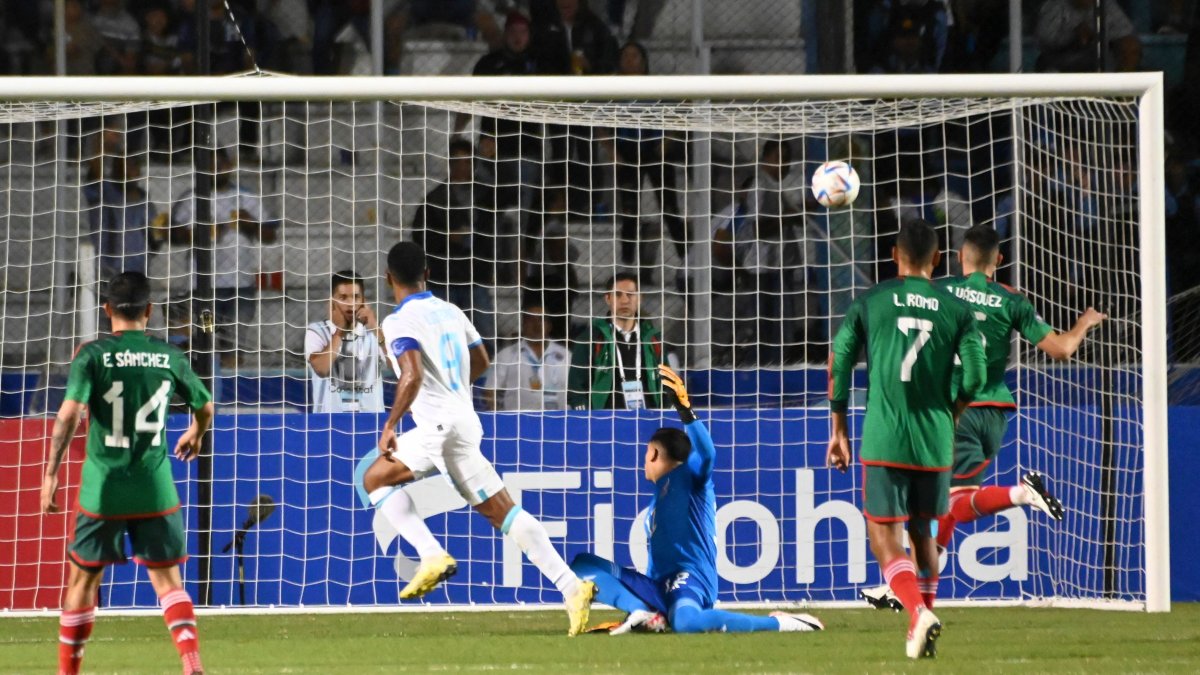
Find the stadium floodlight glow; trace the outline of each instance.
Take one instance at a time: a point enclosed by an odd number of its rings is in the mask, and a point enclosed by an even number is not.
[[[171,220],[219,222],[234,203],[241,233],[215,248],[217,276],[246,265],[242,278],[214,278],[218,343],[227,353],[219,383],[211,514],[213,541],[229,541],[242,523],[238,505],[267,494],[280,508],[248,541],[244,553],[247,605],[374,608],[394,604],[396,576],[410,572],[412,553],[358,504],[352,485],[354,463],[373,444],[379,421],[373,415],[305,415],[304,327],[327,316],[330,273],[350,268],[366,279],[369,300],[388,307],[380,260],[394,240],[414,234],[414,219],[435,187],[452,190],[447,158],[458,134],[499,129],[494,158],[486,143],[476,149],[471,177],[491,190],[469,196],[469,237],[496,265],[457,263],[489,296],[498,344],[517,331],[522,283],[535,282],[561,325],[603,312],[602,287],[614,271],[631,266],[643,270],[642,305],[686,368],[705,377],[711,424],[719,455],[717,474],[723,602],[736,603],[848,602],[879,573],[866,561],[856,475],[837,478],[821,467],[826,420],[822,355],[849,299],[887,272],[888,238],[899,216],[920,215],[937,222],[946,249],[968,224],[991,223],[1003,232],[1006,262],[1001,271],[1060,329],[1090,302],[1113,317],[1071,364],[1057,365],[1021,345],[1010,373],[1021,409],[996,467],[1004,481],[1026,468],[1045,471],[1068,511],[1062,524],[1020,513],[964,532],[948,558],[939,600],[1169,610],[1166,306],[1161,73],[1063,75],[422,78],[211,77],[191,78],[0,78],[5,232],[0,237],[1,352],[8,408],[0,441],[0,493],[18,504],[12,532],[0,529],[0,566],[16,583],[0,593],[0,609],[32,610],[58,603],[63,547],[31,544],[33,535],[65,544],[66,520],[35,513],[43,447],[73,349],[105,327],[96,314],[105,272],[117,260],[143,260],[168,311],[157,313],[151,329],[184,345],[199,332],[191,237]],[[641,514],[649,495],[638,475],[641,431],[658,416],[555,411],[488,417],[490,453],[518,502],[537,514],[568,555],[589,550],[631,565],[644,560]],[[557,600],[514,552],[455,509],[462,503],[439,482],[425,482],[414,500],[463,565],[438,603],[506,606]],[[863,187],[853,206],[831,212],[805,200],[807,175],[827,160],[850,160]],[[116,569],[104,592],[111,606],[135,608],[152,602],[131,569]],[[231,603],[239,585],[236,561],[215,551],[210,561],[213,606]],[[784,140],[796,165],[790,173],[759,164],[764,142]],[[781,217],[779,235],[756,239],[745,223],[749,212]],[[207,197],[216,175],[240,183],[242,197]],[[178,469],[189,514],[199,511],[195,475]],[[686,238],[678,243],[664,212],[685,222]],[[228,291],[244,296],[239,324]],[[709,235],[731,233],[714,248]]]

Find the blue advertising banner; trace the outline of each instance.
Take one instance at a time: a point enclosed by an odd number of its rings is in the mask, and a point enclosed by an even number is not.
[[[238,573],[234,551],[222,552],[247,517],[247,505],[267,494],[279,507],[247,536],[244,560],[247,605],[396,605],[402,581],[415,567],[415,554],[374,511],[363,507],[352,485],[356,462],[375,446],[382,415],[243,414],[218,416],[214,439],[212,599],[215,605],[238,605]],[[823,467],[828,427],[827,411],[816,409],[703,411],[719,452],[715,471],[721,601],[855,600],[858,587],[881,583],[866,544],[866,524],[860,512],[861,469],[842,474]],[[941,598],[1099,597],[1104,586],[1102,508],[1118,516],[1116,598],[1141,597],[1143,561],[1139,451],[1117,448],[1119,496],[1105,503],[1095,497],[1101,451],[1099,416],[1079,408],[1026,409],[1021,434],[1041,447],[1069,449],[1069,457],[1015,447],[1016,424],[1009,425],[1009,444],[994,463],[988,483],[1014,484],[1028,467],[1046,471],[1069,511],[1063,524],[1018,509],[962,527],[943,563]],[[586,550],[636,568],[645,565],[644,511],[652,495],[641,469],[645,440],[663,424],[679,425],[673,412],[483,414],[485,455],[492,458],[515,501],[541,520],[567,560]],[[486,520],[469,509],[442,478],[434,477],[409,488],[434,533],[460,562],[458,575],[425,599],[432,603],[556,603],[559,594]],[[129,565],[114,569],[100,599],[107,606],[155,606],[156,599],[145,577]],[[191,529],[196,524],[194,466],[174,464]],[[1139,436],[1132,424],[1117,423],[1113,433],[1127,442]],[[196,583],[195,557],[185,567],[185,577]],[[185,420],[175,416],[169,425],[177,435]],[[198,553],[193,531],[188,551]]]

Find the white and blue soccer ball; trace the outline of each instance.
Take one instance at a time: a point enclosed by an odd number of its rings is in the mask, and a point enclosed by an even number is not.
[[[860,178],[854,168],[844,161],[831,161],[823,164],[814,171],[811,182],[811,190],[817,202],[826,207],[831,208],[841,207],[850,205],[858,196],[861,186]]]

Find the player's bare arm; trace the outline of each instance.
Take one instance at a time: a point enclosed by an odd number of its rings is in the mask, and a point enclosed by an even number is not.
[[[851,460],[850,444],[848,434],[848,416],[846,412],[831,412],[831,433],[827,451],[826,464],[844,473],[849,467]]]
[[[215,413],[214,405],[211,401],[193,411],[193,418],[189,427],[180,437],[174,450],[174,456],[183,461],[190,461],[196,458],[200,453],[202,439],[210,427]]]
[[[65,400],[60,408],[53,428],[49,454],[46,465],[41,492],[41,508],[44,513],[58,513],[60,508],[56,500],[58,484],[58,473],[66,452],[82,418],[86,405],[77,401]]]
[[[470,361],[470,378],[472,382],[478,380],[487,370],[490,365],[490,358],[484,345],[480,344],[472,348],[469,355]]]
[[[396,435],[395,430],[403,417],[408,411],[416,397],[424,377],[424,373],[420,358],[420,350],[411,349],[402,353],[397,359],[401,373],[397,386],[394,400],[380,437],[378,447],[381,456],[388,461],[394,461],[391,456],[395,448]]]
[[[1070,359],[1078,349],[1086,337],[1087,333],[1108,318],[1106,314],[1100,312],[1089,306],[1079,317],[1073,327],[1065,333],[1053,332],[1049,334],[1035,346],[1055,360],[1064,361]]]

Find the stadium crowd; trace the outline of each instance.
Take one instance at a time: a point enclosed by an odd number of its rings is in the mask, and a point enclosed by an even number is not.
[[[614,221],[622,266],[637,271],[640,284],[689,294],[695,280],[686,272],[669,277],[651,227],[662,227],[679,261],[697,260],[696,241],[688,241],[678,183],[690,149],[686,135],[630,128],[585,135],[572,128],[484,119],[471,134],[462,115],[450,144],[446,181],[435,184],[406,226],[439,262],[431,276],[432,287],[466,308],[496,351],[498,309],[494,285],[518,285],[544,309],[552,338],[565,341],[584,328],[588,317],[572,315],[571,304],[588,286],[578,275],[566,226],[569,214]],[[712,339],[715,365],[766,365],[823,361],[830,333],[821,317],[838,316],[849,298],[822,290],[846,285],[833,278],[839,253],[804,243],[839,233],[828,231],[806,238],[815,208],[796,176],[804,171],[799,141],[764,142],[753,165],[715,176],[710,243],[713,275]],[[404,39],[463,41],[487,46],[471,70],[477,75],[650,73],[655,59],[654,27],[667,2],[607,0],[458,0],[385,1],[385,73],[400,73]],[[211,72],[232,73],[254,68],[317,74],[353,73],[368,39],[370,3],[364,0],[211,0]],[[999,70],[1007,52],[1007,3],[937,0],[877,0],[855,3],[855,63],[860,73],[949,73]],[[1196,3],[1185,0],[1104,3],[1107,50],[1098,50],[1093,1],[1087,0],[1024,2],[1030,66],[1045,71],[1135,70],[1142,66],[1145,36],[1187,35],[1182,81],[1191,81],[1200,66]],[[195,74],[195,0],[66,0],[68,74]],[[920,134],[876,140],[876,157],[897,150],[905,160],[868,168],[886,203],[871,227],[880,242],[910,216],[964,230],[974,222],[988,221],[1005,231],[1012,196],[984,205],[967,199],[971,185],[911,177],[963,172],[961,167],[928,165],[937,159],[921,158]],[[186,239],[186,215],[174,204],[170,228],[147,228],[159,215],[137,190],[140,166],[119,159],[89,168],[88,202],[105,269],[147,269],[147,251],[167,252]],[[1192,234],[1200,221],[1200,151],[1189,132],[1200,111],[1200,94],[1180,86],[1168,102],[1167,197],[1170,283],[1172,294],[1200,285],[1200,240]],[[8,73],[49,72],[55,55],[50,3],[4,3],[3,25],[8,44],[0,65]],[[1071,206],[1055,218],[1085,233],[1130,204],[1075,203],[1092,176],[1068,169],[1043,186]],[[254,315],[255,275],[266,271],[252,254],[230,259],[218,289],[223,311],[241,321]],[[233,209],[245,223],[220,232],[230,250],[255,251],[276,236],[271,216],[254,212],[254,207]],[[849,273],[870,281],[889,272],[886,265],[851,267]],[[640,206],[646,187],[659,209],[647,219]],[[106,153],[125,142],[117,131],[106,129]],[[1090,158],[1077,155],[1066,164],[1085,167]],[[176,279],[172,294],[191,290]],[[886,261],[886,250],[866,254]]]

